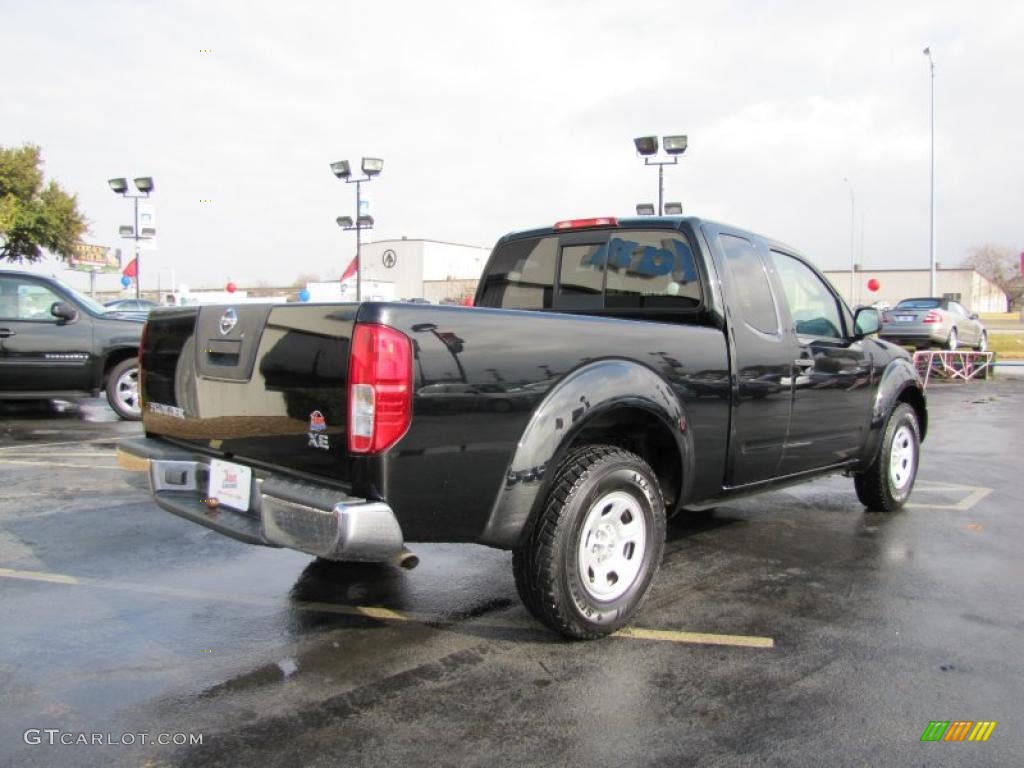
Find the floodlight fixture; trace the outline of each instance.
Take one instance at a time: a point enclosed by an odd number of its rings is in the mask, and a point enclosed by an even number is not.
[[[348,179],[351,174],[351,170],[349,162],[346,159],[341,161],[333,162],[330,166],[332,171],[337,178],[344,179]]]
[[[338,226],[344,228],[348,228],[353,226],[353,221],[352,217],[348,216],[339,216],[335,219]]]
[[[126,179],[122,177],[110,179],[108,180],[108,184],[116,194],[124,194],[128,188]]]
[[[683,153],[687,148],[688,141],[686,135],[675,135],[673,136],[667,136],[663,137],[662,144],[665,152],[670,155],[678,155]]]
[[[637,153],[643,156],[648,156],[657,154],[659,145],[657,136],[647,136],[645,137],[634,138],[634,142]]]
[[[370,177],[380,174],[382,171],[384,162],[383,159],[364,157],[362,160],[362,170],[364,174]]]
[[[370,215],[360,215],[357,219],[357,227],[362,228],[372,227],[374,223],[374,218]]]
[[[682,202],[666,202],[664,205],[664,215],[682,215],[683,211]]]
[[[636,209],[637,215],[642,216],[651,216],[655,215],[655,206],[651,203],[644,203],[642,204],[637,204]]]
[[[139,192],[147,195],[153,191],[154,187],[154,183],[152,177],[140,177],[134,179],[134,184]]]
[[[135,231],[133,225],[120,225],[119,228],[119,235],[123,237],[134,237]]]
[[[140,236],[144,238],[152,238],[156,236],[156,232],[155,228],[149,227],[143,227],[140,231]]]

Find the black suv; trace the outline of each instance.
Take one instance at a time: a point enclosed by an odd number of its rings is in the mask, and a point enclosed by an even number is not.
[[[145,316],[111,312],[97,302],[52,279],[24,272],[0,270],[0,399],[32,399],[95,396],[103,389],[112,408],[123,419],[136,420],[141,417],[138,392],[138,352]]]

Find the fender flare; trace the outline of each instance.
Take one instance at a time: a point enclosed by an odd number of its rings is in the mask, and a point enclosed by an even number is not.
[[[889,362],[881,377],[872,407],[868,433],[861,459],[861,470],[869,467],[878,450],[888,415],[906,390],[915,388],[924,402],[924,389],[916,370],[908,359],[900,357]],[[927,418],[919,424],[922,442],[927,430]]]
[[[645,411],[660,421],[674,438],[682,461],[682,486],[679,497],[686,498],[692,479],[693,450],[691,434],[683,405],[669,384],[650,369],[631,361],[619,359],[607,359],[587,364],[566,375],[547,395],[533,412],[510,461],[480,538],[480,543],[502,548],[511,548],[519,543],[530,522],[546,495],[555,470],[580,432],[595,418],[616,409],[625,408]]]

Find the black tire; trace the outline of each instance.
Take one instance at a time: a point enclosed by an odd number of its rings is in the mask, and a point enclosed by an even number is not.
[[[523,544],[513,551],[513,564],[518,593],[531,614],[545,625],[573,639],[594,639],[611,633],[628,622],[644,599],[660,564],[664,547],[666,524],[664,502],[657,478],[644,459],[624,449],[608,445],[586,445],[572,450],[558,468],[544,507]],[[619,525],[632,526],[634,511],[639,513],[638,527],[643,529],[643,544],[621,542],[613,535],[611,545],[601,551],[629,570],[636,569],[635,575],[623,581],[623,592],[602,600],[592,592],[601,588],[619,589],[616,572],[609,572],[602,585],[597,584],[592,571],[582,575],[579,563],[603,546],[596,531],[586,540],[595,542],[593,548],[583,548],[584,526],[621,530]],[[614,497],[606,507],[597,504]]]
[[[139,369],[138,358],[132,357],[124,360],[113,367],[109,372],[106,379],[105,390],[108,402],[113,410],[124,420],[136,421],[142,418],[138,379]]]
[[[983,331],[980,336],[978,344],[976,349],[980,352],[984,352],[988,351],[987,331]]]
[[[945,345],[945,349],[952,351],[959,348],[959,339],[957,329],[953,327],[950,332]]]
[[[902,508],[911,495],[919,465],[920,451],[920,430],[916,413],[912,407],[905,403],[898,403],[888,417],[879,450],[870,469],[853,477],[858,500],[870,511],[893,512]],[[898,469],[894,474],[905,478],[899,482],[894,479],[893,463],[894,459],[893,444],[895,440],[905,441],[911,452],[901,474]],[[897,457],[896,461],[902,464],[902,457]]]

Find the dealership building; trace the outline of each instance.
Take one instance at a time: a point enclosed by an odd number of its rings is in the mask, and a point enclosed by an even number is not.
[[[474,295],[480,277],[490,253],[490,248],[425,239],[382,240],[362,244],[362,291],[364,300],[382,300],[425,299],[434,303],[445,301],[459,302]],[[354,275],[342,282],[310,284],[307,288],[313,301],[355,300],[356,280]]]
[[[828,270],[823,272],[849,303],[853,305],[885,302],[894,306],[902,299],[929,296],[930,274],[928,269],[881,269],[877,270],[858,270],[854,272],[852,297],[850,270]],[[1008,307],[1007,297],[998,287],[971,268],[938,268],[936,272],[936,292],[938,296],[956,300],[971,312],[1006,312]]]

